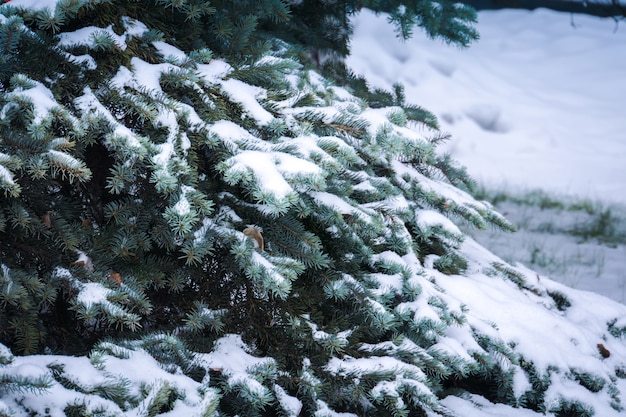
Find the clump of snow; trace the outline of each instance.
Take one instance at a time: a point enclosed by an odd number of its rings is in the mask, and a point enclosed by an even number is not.
[[[134,56],[131,60],[132,71],[125,67],[121,67],[117,74],[110,83],[118,88],[126,86],[137,88],[143,88],[157,92],[161,92],[160,79],[161,75],[177,68],[173,65],[168,63],[160,64],[151,64]]]
[[[345,200],[334,194],[326,192],[313,191],[309,193],[314,199],[318,201],[322,204],[326,206],[331,207],[335,210],[343,214],[350,214],[354,211],[357,211],[358,209],[347,203]]]
[[[231,386],[240,386],[251,394],[261,398],[265,398],[269,395],[265,387],[257,380],[249,374],[257,367],[268,364],[273,364],[274,360],[270,358],[260,358],[250,355],[247,351],[247,347],[239,335],[228,334],[219,339],[215,344],[212,352],[207,354],[199,355],[199,360],[203,362],[207,368],[220,372],[228,377],[228,381]]]
[[[337,412],[330,409],[326,403],[321,400],[317,400],[316,404],[317,410],[314,416],[317,417],[358,417],[357,415],[352,413],[346,412]]]
[[[251,262],[256,265],[260,266],[264,269],[272,283],[275,288],[284,288],[289,286],[289,284],[284,276],[281,275],[277,270],[276,266],[269,260],[264,257],[258,252],[254,251],[252,254]],[[257,242],[253,240],[255,242],[255,246],[259,246]]]
[[[13,179],[13,174],[5,167],[1,165],[0,166],[0,181],[4,182],[11,185],[15,183]]]
[[[71,32],[64,32],[58,35],[59,42],[57,46],[64,47],[70,47],[82,45],[93,46],[94,37],[104,35],[111,39],[120,50],[124,50],[128,47],[126,41],[131,37],[140,36],[148,30],[144,23],[128,17],[121,17],[126,30],[122,35],[118,35],[113,29],[112,24],[105,28],[101,28],[93,26],[84,27]],[[11,4],[18,3],[14,1]]]
[[[299,416],[303,406],[302,402],[297,398],[293,396],[288,395],[284,389],[278,385],[274,383],[274,390],[276,394],[278,400],[282,407],[286,412],[288,417],[295,417]]]
[[[174,210],[179,216],[183,216],[191,212],[191,206],[187,198],[186,199],[186,194],[195,190],[191,187],[183,185],[181,188],[181,194],[178,202],[174,206]]]
[[[246,375],[248,370],[265,363],[272,363],[274,359],[255,357],[248,353],[248,348],[239,335],[232,334],[228,334],[217,340],[211,353],[201,355],[202,361],[208,365],[208,367],[221,370],[227,375],[231,376]]]
[[[93,26],[81,28],[73,32],[65,32],[59,35],[59,46],[63,47],[81,45],[91,45],[94,37],[104,34],[112,40],[119,49],[124,50],[127,48],[126,37],[121,35],[117,35],[113,30],[113,26],[111,25],[106,28],[100,28]]]
[[[76,55],[67,54],[68,59],[72,62],[85,65],[88,69],[93,70],[97,68],[97,64],[95,60],[92,56],[88,55],[82,55],[74,56]]]
[[[141,143],[135,133],[127,127],[120,123],[102,103],[98,99],[89,87],[85,87],[83,95],[75,99],[74,101],[77,107],[87,113],[92,112],[104,116],[114,127],[114,134],[124,138],[125,138],[129,147],[138,149],[142,147]]]
[[[147,26],[142,22],[131,18],[127,16],[123,16],[121,19],[126,30],[125,33],[127,37],[141,36],[142,35],[149,30]]]
[[[37,124],[41,122],[44,117],[48,114],[51,109],[59,106],[52,93],[49,89],[39,82],[33,81],[35,87],[27,88],[18,87],[13,91],[12,95],[26,98],[33,103],[34,118],[32,123]]]
[[[160,80],[161,75],[177,68],[170,64],[150,64],[136,57],[131,59],[131,65],[135,74],[140,74],[140,78],[135,79],[140,82],[141,87],[160,92],[162,91],[159,80]]]
[[[472,394],[467,394],[466,396],[460,397],[452,395],[445,398],[441,401],[444,406],[459,416],[501,417],[545,417],[545,414],[526,409],[519,408],[515,408],[502,404],[494,404],[490,402],[483,397]]]
[[[233,174],[237,173],[244,174],[252,172],[259,187],[262,191],[270,193],[278,199],[283,199],[295,191],[287,180],[298,175],[312,176],[322,174],[322,169],[313,163],[282,152],[272,152],[272,153],[248,150],[241,152],[227,160],[228,170]]]
[[[395,111],[400,111],[400,108],[388,107],[389,108],[378,109],[368,108],[359,115],[368,121],[368,131],[372,137],[376,137],[376,134],[382,129],[388,128],[392,125],[389,119],[389,115]],[[406,141],[410,140],[419,143],[425,143],[426,141],[420,132],[407,127],[394,125],[393,128],[397,133],[402,135],[402,139]]]
[[[266,98],[266,91],[262,88],[250,85],[235,79],[228,79],[221,82],[222,89],[233,101],[241,105],[245,112],[257,122],[261,126],[267,125],[274,120],[274,116],[262,107],[258,100]]]
[[[83,266],[87,271],[93,271],[93,263],[90,257],[83,251],[77,250],[78,258],[74,262],[75,265]],[[62,268],[57,268],[55,273],[64,275],[69,274],[69,271],[61,269]]]
[[[155,41],[151,43],[155,46],[155,47],[165,58],[169,57],[173,57],[178,60],[183,61],[187,56],[183,51],[165,42],[159,41]]]
[[[52,274],[52,277],[58,279],[71,279],[72,277],[70,271],[65,268],[60,267],[56,267]]]
[[[332,358],[325,367],[325,370],[334,375],[341,376],[362,377],[369,374],[391,369],[395,369],[397,373],[407,377],[410,376],[417,379],[425,379],[425,375],[421,369],[416,366],[408,364],[393,357],[381,356],[375,356],[363,358],[355,358],[347,356],[343,358]]]
[[[420,210],[416,210],[416,216],[418,225],[428,228],[428,227],[439,226],[443,228],[452,234],[461,236],[462,234],[458,227],[449,219],[440,213],[433,210],[427,210],[424,209]]]
[[[111,293],[111,290],[103,286],[99,283],[92,282],[88,283],[82,284],[82,287],[77,297],[77,302],[87,307],[98,304],[110,303],[107,298]]]
[[[224,77],[233,70],[232,66],[222,60],[214,60],[207,64],[202,64],[197,66],[196,72],[209,84],[216,84]]]
[[[210,132],[218,136],[223,140],[229,142],[256,142],[259,141],[246,130],[237,124],[231,121],[225,120],[221,120],[211,125]]]
[[[30,9],[35,11],[48,9],[52,11],[55,9],[57,4],[60,0],[11,0],[11,6],[18,8]]]

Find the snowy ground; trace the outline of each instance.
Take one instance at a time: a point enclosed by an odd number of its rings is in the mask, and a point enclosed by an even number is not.
[[[503,233],[499,231],[469,232],[478,241],[510,263],[520,262],[543,275],[578,289],[593,291],[611,298],[622,303],[626,303],[626,209],[622,206],[609,205],[598,203],[591,204],[574,200],[568,203],[566,198],[555,200],[547,200],[545,194],[523,194],[519,200],[514,198],[496,202],[496,208],[518,227],[518,231],[513,234]],[[499,195],[492,195],[497,200]]]
[[[626,96],[626,27],[611,20],[542,10],[532,11],[481,11],[477,27],[482,38],[465,50],[428,39],[419,31],[407,42],[398,41],[384,17],[362,12],[355,21],[355,35],[348,63],[356,73],[364,74],[372,86],[388,88],[395,82],[403,83],[409,101],[420,105],[437,114],[442,130],[453,134],[447,148],[487,190],[488,195],[504,194],[511,197],[495,205],[521,229],[514,236],[491,232],[475,234],[476,239],[508,261],[519,261],[570,286],[597,292],[626,303],[626,119],[623,115],[623,101]],[[546,205],[529,196],[528,190],[545,190],[552,198],[563,199],[563,206]],[[607,219],[609,239],[594,235],[580,236],[580,230],[592,228]]]
[[[398,40],[384,18],[364,13],[357,18],[350,66],[377,87],[389,87],[395,82],[404,83],[408,99],[432,111],[439,117],[442,129],[453,134],[450,150],[477,178],[490,184],[520,186],[572,193],[626,203],[626,165],[623,160],[626,153],[626,119],[621,111],[626,93],[626,26],[616,26],[613,20],[539,10],[535,11],[503,11],[481,12],[477,27],[482,38],[465,50],[427,39],[421,32],[405,43]]]

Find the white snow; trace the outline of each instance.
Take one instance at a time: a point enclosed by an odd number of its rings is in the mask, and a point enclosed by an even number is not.
[[[93,70],[97,68],[97,64],[95,60],[92,56],[88,55],[82,55],[74,56],[76,55],[67,54],[68,57],[71,62],[79,63],[80,64],[84,64],[88,69]]]
[[[334,375],[341,376],[354,376],[361,377],[370,373],[391,369],[395,369],[397,373],[406,376],[410,375],[411,377],[421,379],[425,377],[421,369],[416,366],[408,364],[395,358],[386,356],[382,357],[373,356],[362,358],[355,358],[348,356],[341,358],[332,358],[325,367],[326,371]]]
[[[484,398],[477,395],[469,394],[463,398],[452,395],[445,398],[441,403],[459,416],[502,417],[545,417],[545,414],[535,412],[531,410],[514,408],[501,404],[493,404]]]
[[[127,381],[132,394],[140,396],[142,387],[148,387],[166,382],[178,389],[185,404],[176,404],[177,417],[195,415],[201,405],[212,398],[214,393],[207,391],[202,398],[199,394],[200,383],[180,374],[169,373],[162,369],[154,358],[145,351],[129,351],[129,356],[126,360],[105,354],[102,358],[107,370],[100,369],[86,357],[78,357],[47,355],[36,355],[16,357],[13,363],[2,369],[4,374],[38,377],[45,376],[52,387],[36,395],[23,396],[15,393],[4,397],[8,403],[21,402],[36,414],[57,417],[65,416],[64,408],[69,404],[73,404],[78,399],[78,392],[64,387],[52,378],[48,366],[60,366],[66,374],[71,376],[73,382],[89,391],[97,386],[117,384],[122,381]],[[85,394],[87,409],[91,410],[101,407],[107,414],[129,416],[136,415],[138,408],[123,411],[113,402],[94,394]],[[181,412],[181,408],[188,411],[188,413]],[[0,411],[3,405],[0,401]]]
[[[288,395],[284,389],[278,385],[274,383],[274,390],[276,394],[277,399],[283,408],[287,413],[287,417],[295,417],[299,416],[302,409],[303,405],[301,401],[295,397]]]
[[[118,81],[120,86],[127,85],[133,85],[131,86],[139,85],[153,91],[160,92],[162,91],[160,84],[160,78],[163,73],[166,73],[176,68],[176,67],[171,64],[150,64],[138,58],[135,57],[131,59],[131,64],[134,74],[139,74],[134,77],[133,83],[126,83],[121,80]]]
[[[123,16],[121,19],[123,23],[126,30],[125,33],[128,36],[140,36],[149,30],[146,25],[142,22],[138,21],[127,16]]]
[[[157,94],[162,92],[160,84],[160,79],[163,74],[175,69],[174,65],[168,63],[162,64],[151,64],[135,57],[131,59],[131,69],[121,66],[111,84],[122,91],[125,87],[129,87],[140,90],[145,90],[152,94]],[[158,153],[152,156],[152,160],[160,172],[168,173],[167,169],[167,165],[175,155],[175,143],[178,138],[179,133],[176,109],[170,109],[163,106],[158,106],[158,114],[154,123],[168,128],[168,136],[166,141],[156,146]],[[189,142],[186,136],[181,135],[181,144],[184,151],[188,148]],[[200,121],[195,112],[189,113],[192,121]]]
[[[97,114],[103,115],[111,123],[115,126],[115,134],[125,138],[129,146],[135,148],[140,148],[141,144],[136,134],[127,127],[118,122],[108,109],[106,109],[94,94],[89,87],[85,87],[83,95],[75,99],[76,106],[86,112],[91,111]]]
[[[326,206],[331,207],[335,210],[343,214],[350,214],[355,211],[360,211],[354,207],[346,202],[345,200],[334,194],[326,192],[319,192],[315,191],[308,194],[322,204]]]
[[[213,60],[208,64],[202,64],[197,66],[197,73],[204,78],[205,82],[212,84],[218,83],[222,78],[232,71],[232,67],[224,61],[215,59],[217,60]]]
[[[113,77],[111,81],[111,85],[119,89],[126,85],[131,83],[133,79],[133,74],[131,70],[127,67],[121,66],[118,70],[117,74]],[[88,88],[90,87],[85,87]]]
[[[0,180],[6,183],[10,184],[14,184],[13,175],[7,168],[1,165],[0,166]]]
[[[182,61],[186,58],[186,54],[181,50],[167,43],[160,41],[155,41],[151,43],[155,46],[155,47],[165,58],[170,57],[174,57],[174,58]]]
[[[272,358],[260,358],[250,355],[247,351],[247,347],[239,335],[232,334],[228,334],[219,339],[215,344],[213,351],[208,354],[202,355],[202,360],[211,366],[211,368],[219,369],[223,369],[225,374],[232,376],[241,375],[246,375],[247,370],[251,369],[258,365],[268,362],[273,362]]]
[[[359,417],[355,414],[351,413],[340,412],[336,412],[328,408],[327,404],[321,400],[317,400],[316,404],[318,411],[313,415],[316,417]]]
[[[66,166],[73,167],[81,166],[81,162],[69,154],[68,153],[52,149],[47,151],[49,158],[53,163],[62,164]]]
[[[25,89],[21,87],[16,88],[12,94],[27,98],[33,103],[34,119],[32,123],[37,125],[47,115],[50,110],[58,106],[58,105],[51,91],[41,83],[34,81],[35,86],[31,88]]]
[[[449,219],[440,213],[433,210],[427,210],[424,209],[420,210],[416,210],[416,216],[418,225],[426,227],[440,226],[441,227],[450,233],[454,235],[460,235],[462,234],[458,227]]]
[[[200,360],[207,364],[210,369],[218,370],[228,377],[230,385],[240,385],[243,389],[248,390],[253,395],[260,397],[264,397],[268,394],[263,385],[248,374],[256,367],[261,365],[274,363],[273,359],[254,357],[247,352],[247,347],[239,335],[228,334],[219,339],[215,344],[213,351],[208,354],[200,355]],[[290,401],[291,406],[295,405]]]
[[[79,29],[73,32],[65,32],[59,35],[59,46],[90,45],[92,42],[94,37],[99,35],[104,34],[114,41],[115,45],[122,50],[126,50],[126,37],[124,36],[118,35],[113,31],[112,24],[106,28],[100,28],[92,26]]]
[[[266,91],[262,88],[250,85],[235,79],[229,79],[221,82],[223,91],[235,102],[241,105],[246,114],[255,119],[260,126],[266,125],[275,119],[267,110],[265,110],[257,100],[266,98]]]
[[[54,10],[59,0],[11,0],[11,6],[18,8],[30,9],[37,10],[43,10],[45,9]]]
[[[77,302],[88,307],[98,304],[103,304],[108,303],[107,297],[111,294],[112,291],[103,286],[99,283],[90,282],[82,285],[80,292],[77,297]]]
[[[167,127],[168,129],[168,134],[167,141],[156,146],[159,151],[160,152],[152,157],[153,162],[162,169],[165,169],[169,161],[174,158],[178,159],[174,149],[176,140],[178,139],[179,128],[175,112],[168,109],[160,109],[155,124]],[[187,143],[184,139],[183,144]],[[183,161],[180,161],[182,166]]]
[[[215,134],[225,141],[247,141],[254,142],[258,140],[253,136],[246,130],[237,124],[231,121],[225,120],[220,120],[212,125],[210,129],[211,133]]]
[[[589,214],[583,210],[573,211],[566,208],[542,208],[525,206],[506,201],[495,205],[519,230],[512,234],[491,230],[470,233],[477,241],[493,251],[504,260],[514,263],[521,263],[536,271],[536,276],[549,277],[574,288],[596,292],[623,303],[626,303],[626,248],[624,238],[626,234],[626,207],[612,207],[602,203],[596,203],[596,214]],[[600,225],[608,213],[613,216],[605,223],[609,241],[583,237],[571,232]],[[616,237],[611,242],[611,233]]]
[[[252,254],[251,262],[256,265],[262,268],[266,272],[268,279],[272,281],[273,287],[278,288],[284,288],[289,286],[289,284],[286,280],[277,270],[276,266],[269,260],[264,257],[258,252],[254,251]],[[253,239],[256,248],[258,243]]]
[[[626,28],[609,19],[555,12],[540,9],[535,11],[508,10],[480,12],[477,27],[481,38],[465,50],[430,40],[419,30],[406,42],[399,41],[385,17],[364,11],[355,17],[355,36],[351,43],[352,54],[346,62],[356,73],[364,75],[371,86],[389,89],[397,81],[405,86],[407,101],[421,106],[437,115],[443,131],[453,134],[447,150],[469,170],[472,176],[488,184],[520,188],[540,188],[555,192],[626,202],[626,143],[623,139],[626,123],[621,111],[626,91],[624,72],[626,65]]]
[[[284,198],[289,194],[293,192],[292,186],[288,183],[288,179],[300,174],[305,175],[319,175],[322,173],[320,168],[313,163],[285,153],[277,152],[271,153],[251,150],[242,152],[229,159],[230,171],[235,172],[245,173],[251,170],[253,174],[263,192],[268,192],[280,199]]]
[[[183,216],[191,212],[191,205],[187,198],[186,199],[186,194],[195,190],[191,187],[183,185],[181,188],[181,194],[178,202],[174,206],[174,210],[179,216]]]

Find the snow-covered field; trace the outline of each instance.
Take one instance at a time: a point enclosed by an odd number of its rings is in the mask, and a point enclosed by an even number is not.
[[[490,184],[545,189],[552,191],[572,193],[626,203],[626,119],[623,115],[623,101],[626,96],[626,27],[617,25],[612,20],[540,10],[532,11],[481,11],[477,27],[481,38],[465,50],[431,40],[418,31],[406,43],[396,39],[393,30],[384,17],[362,12],[357,19],[349,64],[357,73],[364,74],[373,86],[389,88],[395,81],[405,85],[408,99],[435,113],[439,118],[442,130],[452,133],[454,139],[449,146],[456,158],[469,168],[474,177]]]
[[[515,236],[492,232],[473,234],[477,240],[507,260],[523,262],[539,272],[573,287],[594,291],[626,303],[626,118],[623,114],[623,101],[626,96],[626,26],[607,19],[541,10],[533,11],[509,10],[480,12],[477,26],[481,39],[465,50],[429,39],[419,31],[407,42],[399,41],[383,16],[363,12],[355,19],[355,35],[348,63],[356,73],[364,75],[372,86],[386,88],[397,82],[405,86],[408,101],[424,107],[437,115],[442,130],[453,135],[446,147],[491,194],[505,194],[523,200],[534,200],[523,196],[530,190],[544,190],[554,199],[563,199],[563,206],[586,204],[584,200],[592,200],[595,213],[563,207],[548,207],[537,201],[517,202],[505,201],[495,206],[521,229]],[[594,236],[582,236],[576,232],[606,221],[610,239]]]

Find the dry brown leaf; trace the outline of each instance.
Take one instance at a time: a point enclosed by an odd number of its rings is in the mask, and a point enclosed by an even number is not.
[[[119,286],[121,286],[122,282],[122,279],[121,274],[120,274],[116,272],[111,272],[110,274],[110,278],[115,281],[115,283]]]
[[[256,242],[256,247],[260,249],[260,251],[264,251],[264,240],[262,235],[258,229],[254,227],[251,226],[246,228],[243,231],[244,235],[252,239]]]

